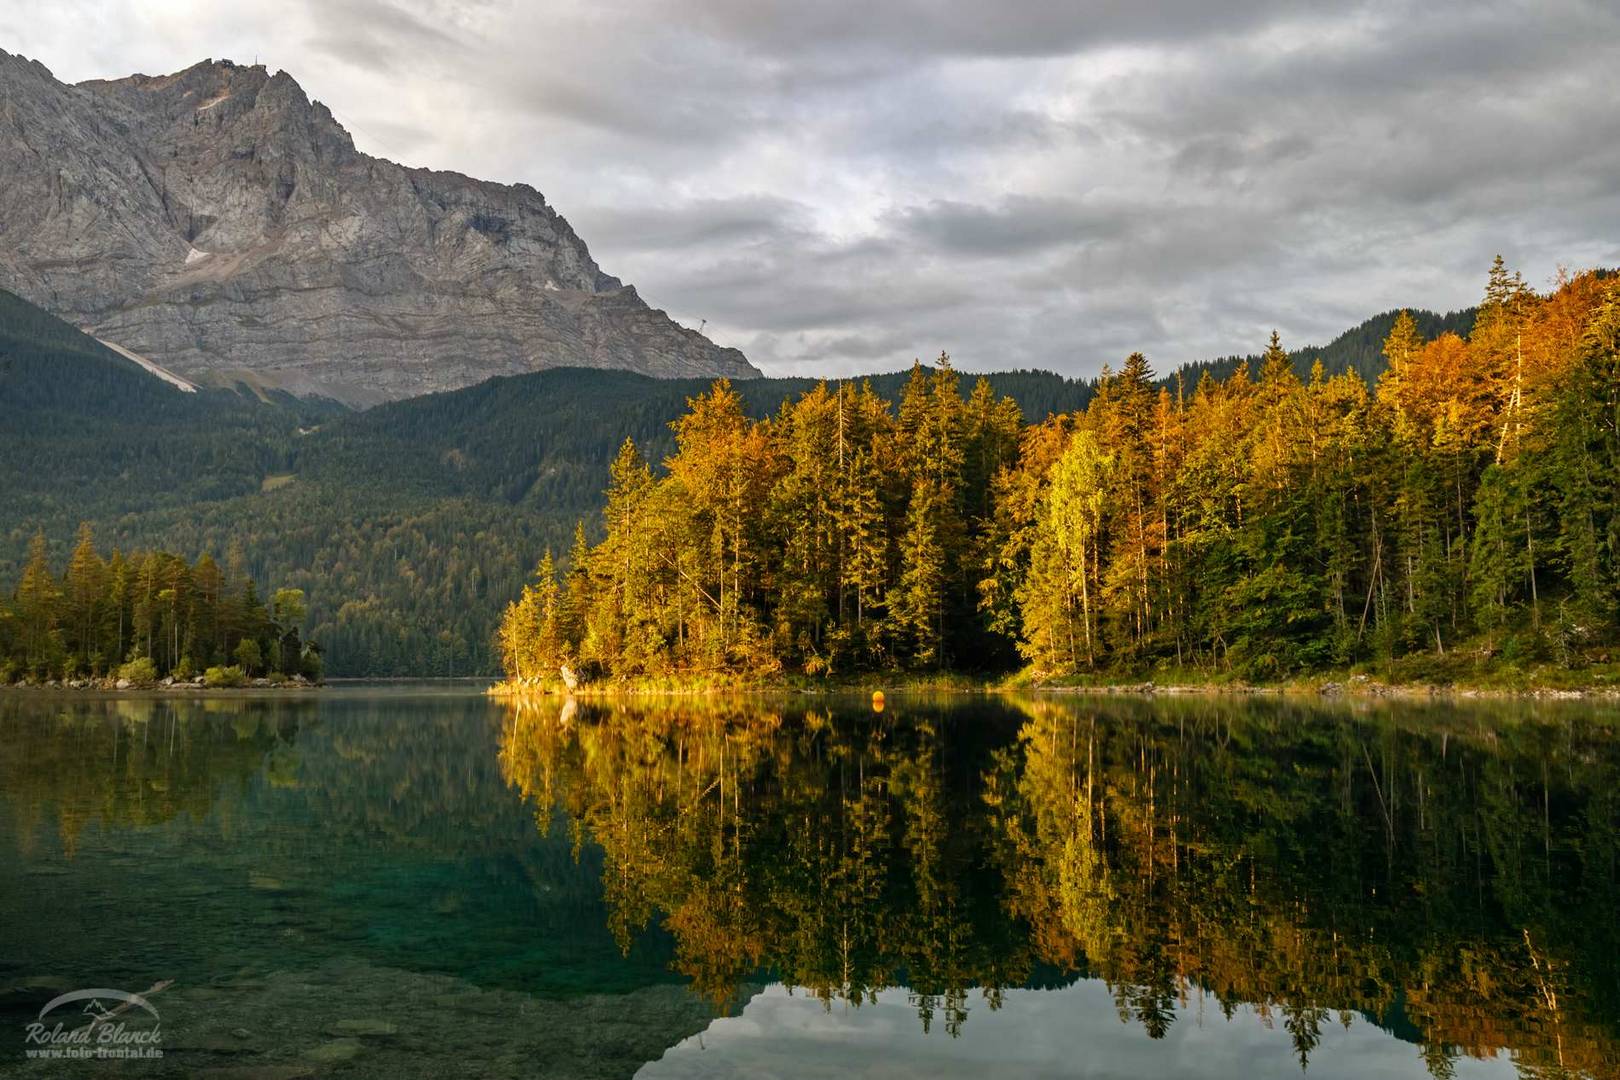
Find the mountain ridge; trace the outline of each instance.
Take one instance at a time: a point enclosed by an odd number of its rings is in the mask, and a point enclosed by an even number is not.
[[[741,352],[719,346],[646,304],[634,287],[602,271],[570,224],[529,184],[505,185],[444,171],[409,167],[359,152],[338,120],[285,72],[209,59],[173,74],[61,83],[42,65],[0,50],[0,284],[82,328],[194,381],[249,381],[363,405],[471,385],[488,377],[560,366],[613,367],[659,376],[758,376]]]

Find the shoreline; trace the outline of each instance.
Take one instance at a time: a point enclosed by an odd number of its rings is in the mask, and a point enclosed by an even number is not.
[[[1016,677],[997,680],[979,679],[963,676],[911,680],[903,676],[887,682],[878,678],[816,684],[793,680],[761,680],[700,684],[700,680],[674,685],[634,680],[586,685],[570,691],[559,683],[538,685],[498,680],[484,691],[490,698],[515,700],[703,696],[756,693],[827,695],[871,692],[1006,695],[1026,694],[1061,696],[1171,696],[1292,697],[1328,700],[1559,700],[1620,701],[1620,686],[1593,684],[1577,686],[1530,685],[1521,687],[1457,684],[1383,682],[1364,676],[1259,684],[1214,681],[1160,683],[1144,679],[1072,684],[1016,681]]]
[[[272,693],[305,693],[322,689],[324,684],[305,681],[273,683],[267,680],[257,680],[238,686],[209,686],[198,682],[152,683],[128,683],[122,686],[104,680],[76,681],[69,683],[54,683],[0,684],[0,693],[9,692],[23,694],[90,696],[112,696],[146,694]]]
[[[1620,688],[1605,686],[1566,687],[1526,687],[1522,688],[1410,683],[1369,682],[1355,686],[1333,683],[1319,685],[1279,684],[1168,684],[1036,685],[1006,688],[1008,692],[1028,692],[1053,695],[1128,696],[1230,696],[1307,697],[1328,700],[1368,700],[1391,699],[1418,700],[1584,700],[1603,701],[1620,700]]]
[[[674,684],[634,681],[593,684],[570,691],[560,684],[535,686],[493,680],[480,694],[495,700],[580,700],[626,698],[699,697],[756,694],[830,696],[874,693],[895,694],[1082,696],[1105,697],[1265,697],[1363,701],[1378,700],[1444,701],[1499,700],[1620,702],[1620,687],[1603,685],[1511,687],[1345,680],[1259,684],[1231,682],[1159,683],[1149,680],[1072,684],[986,680],[956,677],[949,679],[907,679],[814,683],[792,680],[767,680]],[[0,684],[0,694],[77,697],[306,694],[330,687],[333,683],[291,683],[212,687],[193,683],[117,685],[97,682],[89,685]],[[386,681],[428,683],[477,681],[464,679],[446,680],[421,677]],[[362,683],[376,680],[336,680]]]

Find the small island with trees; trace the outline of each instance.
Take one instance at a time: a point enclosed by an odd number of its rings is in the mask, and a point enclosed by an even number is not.
[[[310,687],[322,678],[321,648],[300,636],[307,605],[302,589],[278,589],[264,602],[239,547],[232,548],[223,567],[206,552],[193,562],[165,551],[98,553],[91,526],[83,524],[63,575],[51,567],[43,534],[34,536],[27,562],[15,587],[0,595],[0,685],[106,690],[165,688]]]
[[[1603,273],[1567,275],[1542,295],[1496,261],[1472,332],[1425,339],[1404,315],[1383,344],[1388,367],[1371,387],[1355,372],[1297,371],[1275,334],[1257,367],[1158,381],[1141,353],[1104,375],[1085,409],[1026,424],[1016,403],[980,379],[967,395],[945,356],[932,370],[916,366],[895,411],[866,384],[821,384],[764,421],[750,419],[732,385],[721,379],[673,423],[677,449],[656,471],[627,440],[612,467],[596,542],[582,524],[562,571],[548,552],[497,634],[510,694],[560,685],[693,686],[969,670],[1049,684],[1136,680],[1273,683],[1335,673],[1396,683],[1613,687],[1620,626],[1620,285]]]

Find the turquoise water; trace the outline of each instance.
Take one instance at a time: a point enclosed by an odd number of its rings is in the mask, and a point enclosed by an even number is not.
[[[1248,699],[891,698],[880,714],[865,699],[768,696],[508,707],[462,685],[345,686],[302,697],[88,698],[17,692],[0,699],[0,1075],[429,1076],[1299,1076],[1613,1076],[1620,1072],[1620,730],[1614,711],[1585,705],[1306,705]],[[53,997],[84,987],[139,992],[163,983],[125,1023],[158,1030],[161,1059],[30,1060],[29,1026]],[[77,1001],[46,1014],[84,1026]]]

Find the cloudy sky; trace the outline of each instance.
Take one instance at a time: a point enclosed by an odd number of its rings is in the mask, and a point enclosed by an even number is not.
[[[1294,345],[1320,341],[1391,306],[1459,307],[1474,302],[1496,251],[1542,286],[1560,266],[1620,266],[1620,6],[1609,0],[1314,2],[1307,0],[1050,0],[232,0],[11,0],[0,8],[0,47],[43,61],[62,80],[173,71],[210,56],[286,69],[350,129],[360,149],[404,162],[535,185],[573,223],[605,270],[636,284],[645,298],[779,375],[890,369],[947,349],[964,369],[1040,366],[1084,376],[1140,347],[1161,371],[1200,357],[1256,351],[1274,326]]]

